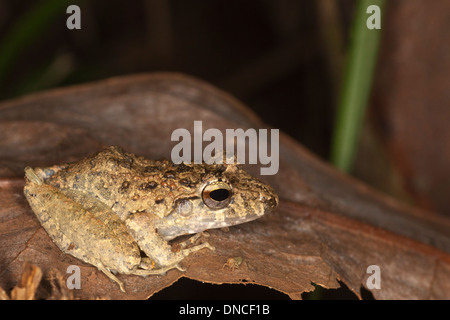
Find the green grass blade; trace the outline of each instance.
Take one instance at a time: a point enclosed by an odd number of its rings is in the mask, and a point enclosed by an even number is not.
[[[339,103],[331,147],[331,160],[333,164],[342,170],[348,172],[351,168],[361,129],[364,118],[365,110],[369,99],[376,62],[380,37],[382,30],[374,29],[372,30],[367,27],[366,22],[371,15],[366,9],[371,5],[377,5],[381,10],[381,18],[384,19],[384,14],[385,0],[359,0],[357,4],[348,54],[343,86]]]

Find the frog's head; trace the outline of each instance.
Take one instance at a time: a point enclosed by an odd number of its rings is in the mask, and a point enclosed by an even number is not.
[[[174,201],[172,210],[157,227],[158,233],[168,240],[184,234],[196,233],[209,229],[231,226],[254,220],[275,209],[278,204],[278,197],[273,188],[252,176],[242,169],[240,165],[231,164],[209,165],[203,164],[205,169],[199,180],[194,193],[181,196]]]

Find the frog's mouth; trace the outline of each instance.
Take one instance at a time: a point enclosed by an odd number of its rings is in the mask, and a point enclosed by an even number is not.
[[[211,229],[227,227],[248,222],[259,218],[275,209],[278,203],[278,199],[275,195],[274,197],[267,197],[261,200],[260,206],[252,208],[248,208],[244,211],[239,213],[229,206],[218,210],[214,210],[206,206],[200,197],[184,198],[176,201],[171,213],[155,223],[158,234],[162,236],[165,240],[170,240],[182,235],[192,234]]]
[[[170,240],[182,235],[193,234],[211,229],[227,227],[252,221],[262,216],[264,214],[250,214],[244,217],[224,217],[217,220],[217,216],[210,216],[194,219],[183,219],[183,222],[179,219],[171,220],[166,217],[164,223],[157,226],[157,232],[166,240]]]

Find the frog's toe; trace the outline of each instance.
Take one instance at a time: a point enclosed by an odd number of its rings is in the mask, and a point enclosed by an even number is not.
[[[121,291],[125,293],[126,293],[123,283],[110,271],[101,264],[99,264],[98,263],[97,268],[101,271],[112,280],[118,284]]]
[[[183,250],[187,253],[184,254],[187,255],[191,253],[195,252],[204,248],[207,248],[213,251],[215,250],[215,247],[208,243],[208,242],[204,242],[200,244],[190,248]]]
[[[144,277],[151,275],[165,275],[167,271],[171,270],[172,269],[178,269],[178,270],[183,272],[186,271],[185,269],[181,267],[178,263],[156,269],[154,269],[148,270],[138,269],[134,270],[131,274],[138,275]]]
[[[194,244],[201,238],[207,238],[210,236],[208,232],[202,231],[204,232],[200,232],[192,236],[188,239],[178,244],[180,249],[184,249]]]
[[[182,272],[184,272],[188,269],[182,267],[178,264],[177,264],[173,267],[175,268]]]

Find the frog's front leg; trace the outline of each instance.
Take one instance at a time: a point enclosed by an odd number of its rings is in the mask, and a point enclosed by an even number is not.
[[[154,214],[144,213],[136,213],[131,215],[124,221],[127,227],[134,239],[149,258],[153,260],[161,270],[176,268],[180,269],[178,263],[190,254],[204,248],[214,250],[216,249],[207,242],[188,248],[182,249],[174,253],[170,244],[160,235],[155,227],[155,221],[160,218]],[[193,236],[197,239],[199,236]]]

